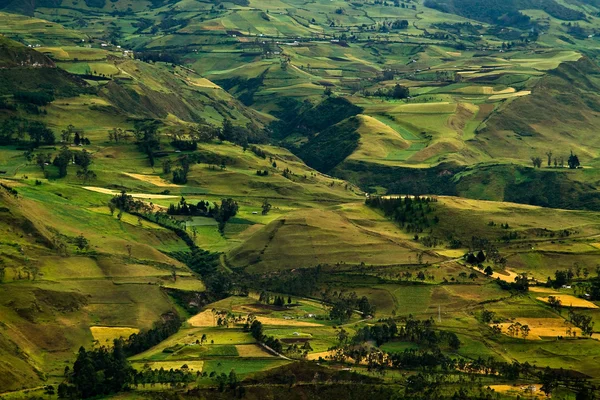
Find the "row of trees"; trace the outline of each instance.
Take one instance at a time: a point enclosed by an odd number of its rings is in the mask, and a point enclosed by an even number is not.
[[[396,99],[405,99],[410,97],[410,92],[408,88],[397,83],[394,87],[390,88],[379,88],[372,92],[366,90],[362,93],[366,96],[372,96],[389,98]]]
[[[263,326],[261,322],[255,319],[250,326],[249,330],[252,336],[257,342],[262,343],[269,348],[277,353],[282,353],[283,349],[281,342],[277,339],[271,336],[265,336]]]
[[[44,145],[53,145],[56,141],[55,133],[42,122],[13,117],[5,120],[0,124],[0,145],[25,145],[34,148]]]
[[[281,307],[285,306],[286,302],[283,296],[279,296],[270,294],[270,293],[265,291],[261,291],[259,295],[259,302],[266,304],[272,304],[276,306]],[[292,300],[291,296],[287,296],[287,304],[290,305],[292,304]]]
[[[547,158],[547,165],[550,169],[553,165],[555,169],[556,168],[564,168],[564,161],[563,157],[558,158],[554,157],[552,151],[548,151],[546,154]],[[578,156],[571,151],[570,155],[567,160],[567,164],[570,169],[578,169],[581,165]],[[533,156],[535,157],[530,157],[534,168],[541,168],[543,163],[542,158],[538,156]]]
[[[173,216],[177,215],[192,216],[200,216],[214,218],[218,223],[219,232],[223,233],[227,222],[232,218],[236,216],[239,210],[239,206],[237,202],[231,198],[222,199],[220,205],[216,203],[211,207],[208,201],[200,201],[196,204],[188,204],[185,198],[183,196],[178,204],[170,204],[166,214]]]
[[[415,319],[411,314],[404,321],[404,325],[398,328],[394,320],[390,319],[381,324],[364,327],[358,330],[350,343],[357,345],[373,340],[378,346],[395,339],[412,342],[433,348],[437,348],[442,344],[446,344],[452,350],[457,351],[461,344],[457,336],[452,332],[441,330],[435,331],[433,319],[423,320]]]

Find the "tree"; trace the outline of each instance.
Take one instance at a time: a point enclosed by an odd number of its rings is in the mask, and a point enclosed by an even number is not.
[[[223,123],[221,131],[221,136],[224,140],[233,141],[234,132],[234,128],[232,123],[230,119],[226,118],[223,121]]]
[[[165,159],[162,164],[163,173],[166,174],[170,174],[172,170],[173,163],[172,160],[168,159]]]
[[[579,167],[580,167],[580,162],[577,155],[575,155],[571,150],[571,153],[568,160],[568,164],[570,169],[575,169]]]
[[[214,217],[219,224],[219,232],[223,233],[226,224],[230,219],[236,215],[239,209],[238,203],[231,198],[222,199],[220,207],[215,204],[215,206],[212,210]]]
[[[332,90],[330,86],[326,86],[324,90],[324,95],[328,97],[329,97],[333,94]]]
[[[50,159],[51,155],[47,153],[38,153],[36,156],[35,161],[42,171],[45,171],[45,168],[46,164],[50,163]]]
[[[83,251],[83,250],[87,250],[89,247],[89,241],[82,235],[84,234],[80,234],[75,240],[75,244],[78,250]]]
[[[68,166],[71,162],[73,157],[72,153],[66,146],[62,146],[61,150],[52,163],[59,169],[59,177],[62,178],[67,176]]]
[[[238,385],[239,382],[238,379],[237,375],[233,369],[229,372],[228,381],[230,389],[234,390]]]
[[[562,303],[560,299],[554,296],[549,296],[547,301],[550,306],[556,310],[559,310],[561,306]]]
[[[109,142],[115,141],[113,142],[117,143],[124,137],[124,133],[122,129],[118,128],[114,128],[111,130],[109,130],[108,134]]]
[[[552,163],[552,156],[553,154],[551,150],[547,151],[549,152],[546,152],[547,159],[547,163],[548,167],[551,167]]]
[[[158,129],[160,122],[155,120],[142,120],[134,122],[134,133],[139,150],[147,154],[151,166],[153,167],[155,162],[154,157],[154,151],[160,147],[160,140],[158,132]]]
[[[493,274],[493,268],[492,270],[491,266],[487,266],[484,271],[484,273],[488,276],[492,276]]]
[[[263,327],[261,322],[257,320],[254,320],[250,328],[250,331],[253,338],[260,342],[263,338]]]
[[[408,88],[403,86],[399,84],[396,84],[392,92],[392,97],[395,99],[404,99],[409,97],[410,93]]]
[[[483,251],[481,249],[477,254],[476,259],[477,257],[477,262],[480,264],[484,262],[486,259],[486,257]]]
[[[531,157],[531,160],[534,168],[541,168],[542,160],[540,157]]]
[[[33,147],[38,147],[41,143],[50,145],[55,143],[56,138],[55,137],[54,132],[47,128],[43,123],[39,122],[30,122],[27,128],[27,132],[30,138],[30,141],[33,142]]]
[[[75,134],[75,127],[71,124],[69,125],[68,125],[66,129],[61,131],[61,141],[68,144],[71,143],[71,139],[74,132]]]
[[[271,209],[272,207],[272,206],[268,201],[268,199],[265,199],[262,205],[262,215],[267,215]]]

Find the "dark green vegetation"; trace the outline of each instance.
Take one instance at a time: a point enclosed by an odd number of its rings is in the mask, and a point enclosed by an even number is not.
[[[0,221],[0,398],[107,398],[490,399],[529,398],[531,389],[561,399],[593,399],[600,384],[598,327],[600,298],[600,198],[598,194],[600,83],[596,38],[600,5],[596,1],[528,0],[326,1],[32,0],[0,2]]]

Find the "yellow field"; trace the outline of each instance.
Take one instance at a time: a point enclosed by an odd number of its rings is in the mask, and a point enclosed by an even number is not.
[[[539,287],[534,286],[529,288],[529,291],[535,293],[555,294],[557,293],[559,292],[549,288]]]
[[[493,87],[489,86],[467,86],[462,88],[454,90],[456,93],[469,94],[493,95],[499,95],[515,93],[516,89],[511,87],[501,90],[496,91]]]
[[[436,250],[436,253],[445,257],[456,258],[462,257],[465,253],[465,251],[464,250],[456,249],[447,249],[443,250]]]
[[[540,340],[544,337],[556,337],[560,336],[567,337],[567,328],[570,327],[571,331],[576,334],[576,337],[581,337],[582,333],[581,329],[573,326],[570,324],[566,325],[564,320],[557,318],[519,318],[514,322],[518,322],[522,325],[528,325],[530,329],[529,335],[525,338],[528,340]],[[501,323],[503,324],[497,324],[501,327],[503,334],[508,335],[508,327],[513,323]],[[522,338],[522,335],[520,334],[514,337],[518,337]]]
[[[531,91],[527,90],[526,91],[522,91],[514,93],[501,94],[493,95],[488,98],[490,100],[502,100],[516,97],[520,97],[527,96],[531,94]]]
[[[544,393],[540,391],[541,385],[537,384],[530,385],[528,384],[524,384],[515,386],[509,385],[490,385],[489,387],[495,391],[501,393],[511,393],[522,395],[533,396],[536,398],[543,398],[545,397]]]
[[[561,305],[564,307],[589,308],[594,309],[600,308],[592,302],[582,299],[581,299],[571,295],[562,295],[558,294],[553,296],[557,298],[557,299],[561,301]],[[548,303],[548,297],[537,297],[537,300],[544,301],[542,302]]]
[[[188,77],[187,80],[191,85],[198,87],[214,89],[222,89],[222,88],[213,82],[205,78],[196,78]]]
[[[148,175],[129,173],[123,173],[123,174],[136,179],[161,187],[180,187],[180,186],[167,181],[162,178],[158,176],[152,175]]]
[[[142,199],[169,199],[178,198],[178,196],[168,195],[155,194],[135,193],[127,193],[135,198]],[[117,195],[121,193],[118,191],[104,188],[89,186],[84,187],[84,189],[100,193],[112,195]]]
[[[151,369],[158,369],[162,368],[167,371],[171,369],[181,369],[182,365],[187,365],[190,372],[202,371],[204,363],[203,361],[186,361],[180,360],[178,361],[162,361],[142,363],[134,363],[133,366],[140,370],[145,364],[149,365]]]
[[[235,345],[236,348],[240,357],[257,357],[261,358],[266,357],[274,357],[273,355],[267,352],[259,346],[254,344],[246,344],[242,345]]]
[[[192,317],[187,321],[191,326],[198,327],[212,327],[216,325],[214,316],[210,310],[206,310]]]
[[[92,326],[90,330],[95,340],[101,345],[111,345],[114,339],[123,338],[127,338],[131,335],[135,333],[139,333],[139,329],[135,328],[125,327],[114,327],[96,326]]]
[[[325,351],[323,352],[309,353],[307,359],[310,360],[318,360],[321,356],[321,358],[325,359],[333,353],[332,351]]]
[[[515,278],[519,275],[517,273],[507,270],[506,270],[501,273],[497,272],[494,271],[491,277],[494,279],[499,279],[503,281],[511,283],[515,282]],[[482,271],[474,267],[472,267],[475,271],[482,272]]]
[[[279,326],[302,327],[322,327],[323,325],[311,322],[300,321],[296,320],[289,320],[260,316],[258,316],[255,318],[265,325]]]

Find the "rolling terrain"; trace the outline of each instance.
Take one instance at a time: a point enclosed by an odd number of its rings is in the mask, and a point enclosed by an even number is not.
[[[397,1],[213,0],[58,0],[0,1],[0,398],[190,398],[375,398],[502,399],[529,398],[594,399],[600,388],[600,267],[600,194],[598,190],[600,89],[597,43],[599,4],[592,0],[505,1],[455,0]]]

